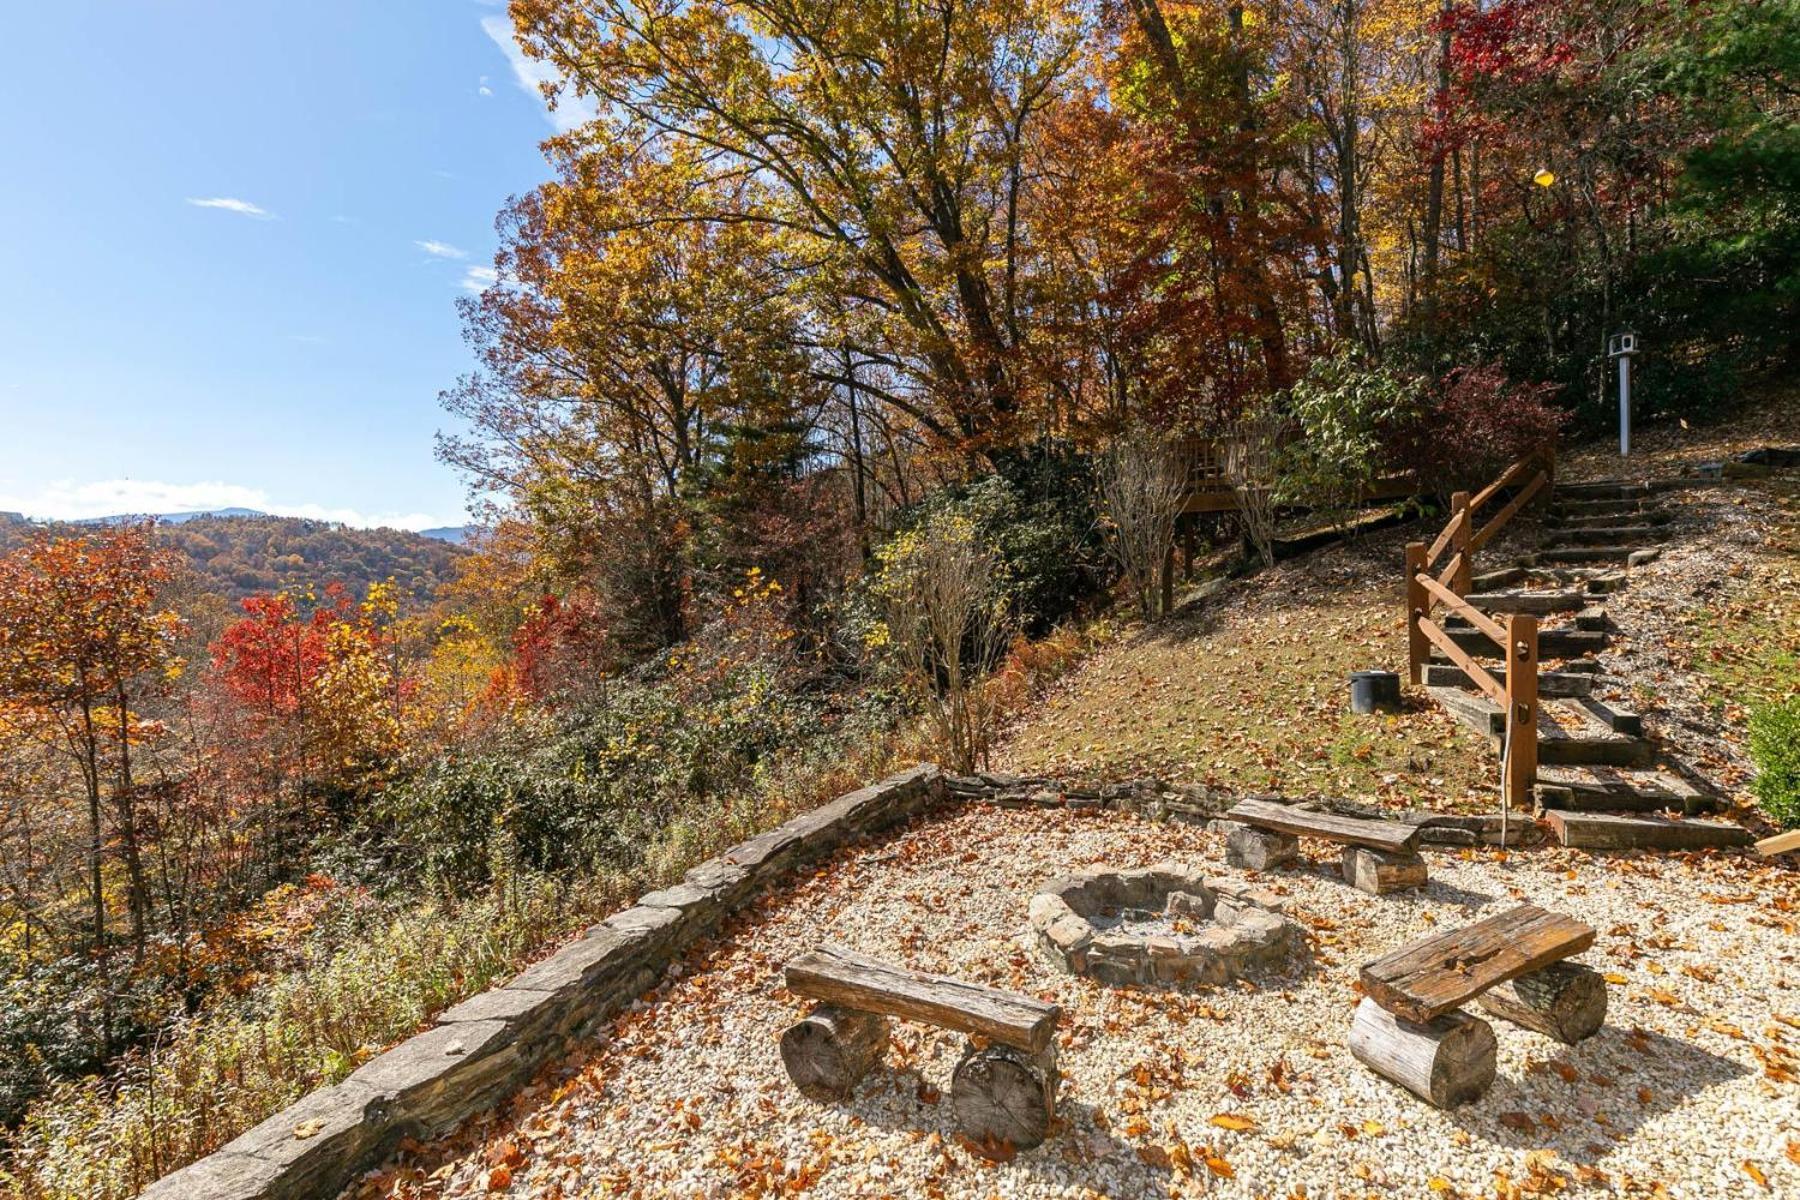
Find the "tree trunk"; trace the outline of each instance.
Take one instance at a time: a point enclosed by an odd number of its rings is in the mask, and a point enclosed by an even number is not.
[[[1357,1007],[1348,1043],[1354,1056],[1383,1076],[1446,1110],[1479,1098],[1489,1089],[1496,1075],[1496,1039],[1489,1023],[1455,1010],[1422,1024],[1398,1018],[1366,996]]]
[[[1478,998],[1479,1006],[1489,1013],[1570,1045],[1596,1033],[1604,1023],[1608,1000],[1605,979],[1595,970],[1577,962],[1558,962],[1491,988]]]
[[[1043,1143],[1054,1116],[1058,1078],[1054,1041],[1037,1054],[998,1044],[980,1050],[971,1042],[953,1074],[951,1100],[959,1126],[971,1140],[984,1147],[1026,1150]]]
[[[883,1056],[889,1040],[890,1021],[884,1016],[820,1003],[808,1016],[782,1033],[780,1048],[783,1062],[793,1082],[806,1096],[823,1101],[840,1101],[848,1097],[857,1083]]]

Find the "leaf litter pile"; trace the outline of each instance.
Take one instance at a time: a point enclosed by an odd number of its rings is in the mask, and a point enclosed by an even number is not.
[[[350,1188],[348,1197],[690,1197],[1471,1196],[1606,1195],[1703,1197],[1800,1194],[1800,875],[1736,852],[1625,858],[1546,848],[1525,852],[1426,849],[1433,880],[1423,893],[1371,897],[1342,885],[1329,847],[1308,842],[1302,867],[1265,876],[1309,933],[1309,961],[1287,974],[1185,992],[1116,990],[1058,970],[1029,943],[1025,905],[1039,882],[1074,869],[1146,865],[1170,858],[1225,872],[1218,834],[1106,812],[998,809],[970,804],[841,856],[740,916],[631,1010],[498,1111],[431,1145],[408,1144],[397,1160]],[[1408,941],[1526,901],[1570,913],[1600,931],[1585,960],[1607,974],[1611,1007],[1604,1031],[1572,1048],[1496,1020],[1500,1077],[1482,1101],[1445,1114],[1357,1064],[1346,1049],[1358,965]],[[794,1090],[780,1064],[776,1039],[807,1007],[779,985],[782,962],[826,941],[912,967],[1026,992],[1061,1005],[1059,1123],[1044,1146],[1017,1155],[960,1141],[947,1095],[962,1036],[901,1021],[886,1058],[843,1105],[813,1103]]]

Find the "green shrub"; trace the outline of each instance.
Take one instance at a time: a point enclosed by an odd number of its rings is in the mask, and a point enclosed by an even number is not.
[[[339,1080],[382,1048],[410,1036],[431,1015],[515,971],[540,947],[583,926],[620,899],[616,890],[594,885],[571,891],[537,878],[515,876],[470,902],[393,908],[373,903],[359,891],[345,888],[317,918],[305,966],[268,982],[252,999],[218,1004],[164,1029],[149,1051],[126,1054],[106,1075],[57,1084],[31,1105],[0,1165],[0,1194],[34,1200],[112,1200],[133,1195],[155,1178],[209,1152],[314,1087]]]
[[[411,849],[404,857],[453,890],[486,883],[497,837],[528,870],[554,873],[635,872],[644,866],[650,847],[683,822],[704,819],[717,826],[748,830],[759,817],[758,771],[772,756],[801,749],[824,736],[819,705],[786,689],[762,663],[738,666],[721,685],[698,691],[666,681],[626,681],[570,712],[509,731],[479,752],[441,759],[380,799],[385,836]]]
[[[1299,427],[1299,436],[1282,448],[1278,460],[1278,499],[1285,504],[1298,504],[1338,519],[1359,506],[1366,489],[1388,466],[1388,448],[1399,432],[1414,424],[1425,407],[1426,389],[1423,380],[1369,361],[1361,352],[1350,351],[1316,360],[1288,397],[1288,409]]]
[[[1800,695],[1761,707],[1753,713],[1750,725],[1749,750],[1759,770],[1752,788],[1765,811],[1776,823],[1785,827],[1800,827]]]

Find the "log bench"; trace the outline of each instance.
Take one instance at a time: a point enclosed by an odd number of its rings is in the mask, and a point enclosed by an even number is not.
[[[1364,995],[1354,1017],[1348,1045],[1357,1059],[1440,1108],[1451,1108],[1483,1096],[1495,1077],[1496,1040],[1490,1023],[1460,1010],[1460,1005],[1474,999],[1484,1011],[1571,1045],[1593,1034],[1604,1024],[1607,1001],[1605,979],[1591,968],[1564,960],[1592,946],[1596,932],[1580,921],[1527,904],[1476,923],[1430,936],[1365,965],[1359,977]]]
[[[784,973],[787,989],[819,1003],[805,1018],[782,1033],[781,1056],[791,1079],[808,1097],[841,1101],[882,1057],[889,1038],[891,1016],[918,1021],[972,1035],[952,1076],[951,1103],[958,1124],[970,1139],[983,1146],[1026,1150],[1044,1141],[1054,1115],[1058,1079],[1054,1035],[1059,1008],[1024,995],[895,966],[833,946],[813,950],[786,963]]]
[[[1346,883],[1370,894],[1379,895],[1403,889],[1424,887],[1428,879],[1427,865],[1416,849],[1422,832],[1416,824],[1333,814],[1264,800],[1242,800],[1222,816],[1228,824],[1226,858],[1233,865],[1261,871],[1293,861],[1298,853],[1298,837],[1311,837],[1343,844],[1342,869]]]

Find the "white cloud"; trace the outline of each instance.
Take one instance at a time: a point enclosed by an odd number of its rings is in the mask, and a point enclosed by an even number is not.
[[[414,241],[415,245],[433,257],[447,259],[462,259],[467,257],[466,252],[456,246],[440,241],[427,239]]]
[[[337,522],[361,528],[386,527],[414,530],[465,523],[462,517],[446,519],[436,515],[413,512],[365,512],[354,508],[277,502],[262,489],[218,481],[177,484],[151,480],[117,479],[78,483],[67,481],[51,483],[32,496],[0,494],[0,511],[16,511],[38,519],[77,520],[124,514],[156,514],[242,507],[276,515]]]
[[[229,197],[215,198],[188,198],[186,203],[201,208],[216,209],[264,220],[273,219],[273,214],[256,204],[241,199]]]
[[[485,97],[492,97],[493,91],[489,84],[489,76],[485,75],[480,75],[478,83],[478,95]]]
[[[515,41],[511,22],[507,17],[495,15],[482,18],[481,25],[484,31],[506,56],[518,86],[539,100],[544,99],[540,84],[550,83],[558,85],[557,105],[553,110],[546,105],[545,117],[560,132],[567,132],[585,124],[595,117],[597,109],[591,98],[578,95],[549,63],[526,57]]]
[[[498,282],[498,271],[493,267],[474,266],[467,268],[461,284],[465,289],[478,293]]]

